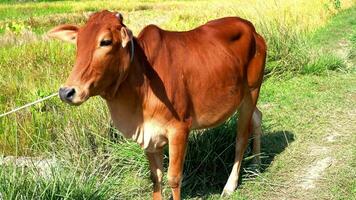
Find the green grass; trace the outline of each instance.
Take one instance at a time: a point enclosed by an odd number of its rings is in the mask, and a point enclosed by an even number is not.
[[[337,160],[334,164],[327,169],[327,175],[323,176],[322,184],[319,187],[318,192],[313,193],[313,199],[339,199],[343,197],[347,199],[351,198],[354,191],[354,179],[350,178],[356,175],[353,143],[356,139],[354,134],[355,126],[352,122],[352,113],[355,113],[355,100],[349,97],[355,95],[356,87],[356,75],[342,75],[333,73],[328,76],[300,76],[281,82],[276,82],[272,80],[266,81],[263,87],[260,105],[264,115],[264,133],[267,131],[279,130],[286,131],[294,136],[294,139],[285,151],[277,156],[268,170],[255,179],[243,185],[240,192],[250,198],[262,199],[267,196],[272,197],[284,196],[288,199],[293,197],[297,199],[302,199],[307,198],[308,193],[302,190],[292,190],[294,185],[296,184],[295,177],[303,173],[301,169],[319,159],[323,158],[322,155],[313,156],[309,154],[315,153],[310,149],[319,146],[331,149],[327,156],[331,156]],[[331,143],[325,142],[326,136],[334,134],[338,134],[336,142]],[[265,151],[271,146],[261,143]],[[334,188],[331,190],[326,188]]]
[[[356,30],[354,20],[356,8],[350,1],[342,1],[341,8],[335,10],[333,1],[300,1],[296,7],[293,1],[268,1],[259,4],[251,0],[226,2],[214,1],[127,1],[119,2],[83,1],[52,2],[0,3],[0,113],[55,92],[60,84],[64,82],[74,62],[75,47],[48,39],[42,35],[52,27],[64,23],[84,23],[86,12],[106,8],[123,12],[126,24],[137,34],[143,26],[153,22],[169,30],[187,30],[221,16],[238,15],[250,19],[268,42],[268,58],[265,81],[262,90],[259,105],[263,113],[262,164],[261,173],[251,173],[250,158],[246,154],[243,177],[241,186],[231,199],[272,199],[276,197],[302,199],[312,194],[318,199],[350,199],[355,193],[355,170],[356,164],[354,143],[352,116],[354,116],[356,84],[355,68]],[[0,166],[0,195],[6,199],[150,199],[151,186],[147,161],[139,146],[122,138],[110,125],[110,118],[104,102],[99,98],[93,98],[80,107],[70,107],[55,98],[15,114],[0,119],[0,155],[55,157],[59,165],[51,167],[52,173],[47,177],[41,177],[34,167]],[[221,126],[191,135],[184,172],[183,193],[185,199],[217,199],[226,181],[233,162],[236,115]],[[311,193],[295,189],[293,181],[304,167],[320,157],[308,157],[309,147],[314,145],[323,145],[333,150],[330,155],[338,161],[328,169],[317,189]],[[333,131],[341,134],[336,143],[325,143],[324,138]],[[165,183],[164,193],[167,198],[171,191]],[[347,56],[340,55],[335,49],[345,50]],[[346,41],[347,46],[340,45],[340,41]],[[165,168],[168,160],[166,151]]]
[[[355,37],[356,24],[355,19],[356,21],[356,7],[352,7],[351,9],[348,9],[341,12],[336,16],[331,19],[327,24],[327,25],[317,30],[312,36],[311,40],[314,44],[315,45],[324,47],[332,47],[336,46],[335,41],[341,40],[341,39],[346,37],[348,38]]]
[[[318,57],[306,64],[302,67],[301,72],[303,74],[313,74],[322,75],[329,72],[330,71],[334,71],[339,70],[341,71],[346,69],[347,68],[344,60],[338,56],[335,55],[330,53],[322,53],[322,54],[318,56]]]
[[[330,20],[326,26],[318,30],[313,34],[311,36],[309,40],[312,45],[317,49],[322,49],[320,55],[307,65],[303,66],[302,72],[317,74],[323,73],[323,68],[334,70],[345,71],[355,70],[356,58],[356,44],[355,40],[356,36],[356,7],[352,7],[351,9],[348,9],[340,13],[335,17]]]

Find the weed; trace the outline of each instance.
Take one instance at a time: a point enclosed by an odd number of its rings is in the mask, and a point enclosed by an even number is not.
[[[312,61],[312,62],[305,65],[303,67],[301,70],[301,73],[304,74],[314,74],[319,75],[327,73],[328,70],[334,71],[338,70],[342,70],[346,68],[345,61],[340,58],[341,57],[336,56],[333,54],[325,54],[324,55],[320,55],[317,59]]]

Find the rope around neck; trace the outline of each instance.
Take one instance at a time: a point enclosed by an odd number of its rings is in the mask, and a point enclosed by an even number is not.
[[[31,102],[20,107],[14,109],[5,113],[1,114],[0,113],[0,118],[1,118],[8,115],[16,112],[25,108],[29,107],[33,105],[41,102],[51,98],[58,95],[58,92],[54,93],[48,96],[37,100],[33,102]]]
[[[132,38],[131,41],[131,54],[130,61],[132,64],[134,57],[134,42]]]

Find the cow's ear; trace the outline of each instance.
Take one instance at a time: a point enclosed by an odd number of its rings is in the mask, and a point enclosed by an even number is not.
[[[133,39],[133,35],[131,30],[125,27],[122,27],[120,31],[121,32],[122,46],[124,48],[126,47],[127,43],[131,41]]]
[[[78,27],[74,25],[60,25],[50,30],[47,34],[50,37],[55,38],[68,42],[73,43],[75,44],[77,39]]]

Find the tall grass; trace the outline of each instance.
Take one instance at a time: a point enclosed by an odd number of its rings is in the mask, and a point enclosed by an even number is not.
[[[66,2],[44,2],[36,4],[32,3],[12,4],[13,5],[0,4],[0,32],[4,33],[8,30],[20,33],[22,29],[29,29],[37,33],[41,34],[45,32],[55,25],[65,23],[69,23],[84,24],[86,13],[103,9],[117,10],[124,14],[126,23],[136,34],[146,25],[152,23],[157,24],[166,29],[173,30],[188,30],[205,23],[209,20],[227,16],[240,16],[249,20],[254,23],[257,29],[266,39],[269,47],[268,56],[268,72],[281,74],[285,71],[300,72],[302,66],[310,62],[315,62],[309,56],[310,47],[307,38],[316,28],[324,25],[331,16],[343,9],[349,7],[354,4],[351,0],[337,1],[326,0],[318,1],[309,1],[305,0],[293,1],[271,0],[260,2],[254,0],[242,1],[237,0],[222,3],[219,1],[200,1],[200,3],[188,1],[183,2],[177,1],[166,1],[162,2],[152,1],[146,2],[124,1],[118,3],[110,1]]]
[[[102,153],[98,156],[94,157],[88,157],[84,151],[76,160],[76,162],[71,161],[72,157],[61,158],[60,156],[56,156],[55,162],[51,164],[46,168],[31,165],[25,166],[19,166],[11,163],[0,167],[0,194],[3,199],[91,199],[138,199],[134,197],[140,196],[143,199],[147,199],[149,194],[148,190],[150,185],[149,181],[143,178],[147,176],[147,166],[141,155],[135,154],[139,149],[131,144],[125,144],[121,143],[120,145],[108,152]],[[119,155],[123,152],[130,152],[130,155]]]
[[[212,19],[225,16],[240,16],[254,23],[258,31],[265,37],[268,44],[268,60],[266,73],[270,76],[304,73],[322,74],[326,70],[334,70],[342,66],[342,62],[336,57],[325,55],[309,44],[310,35],[319,27],[324,26],[330,17],[342,10],[353,5],[352,1],[344,0],[338,8],[333,1],[309,1],[305,0],[295,1],[270,0],[264,1],[249,0],[228,2],[214,1],[122,1],[118,3],[113,1],[79,1],[0,4],[0,101],[0,113],[55,92],[65,80],[73,64],[75,48],[71,45],[51,40],[41,35],[54,26],[64,23],[84,23],[86,13],[104,9],[123,11],[125,23],[137,34],[146,24],[155,23],[168,30],[189,30]],[[115,143],[107,139],[117,132],[111,128],[107,109],[101,98],[93,98],[80,107],[68,107],[55,98],[30,108],[0,119],[0,154],[20,156],[25,155],[51,157],[57,157],[58,165],[53,167],[51,177],[44,178],[36,175],[33,168],[23,170],[13,166],[0,167],[0,192],[4,199],[13,199],[26,197],[40,199],[147,199],[146,193],[150,188],[149,181],[143,177],[148,177],[148,167],[143,153],[137,145],[119,137]],[[201,182],[209,184],[215,176],[208,177],[204,172],[217,170],[214,163],[228,160],[232,155],[235,125],[235,118],[233,118],[221,127],[204,133],[206,137],[191,136],[190,142],[197,145],[208,144],[215,145],[219,134],[227,135],[225,140],[219,142],[220,148],[216,147],[216,151],[194,149],[195,145],[189,145],[195,155],[188,154],[186,166],[188,172],[186,184],[193,185],[198,183],[194,178],[205,179]],[[29,32],[35,35],[28,40],[23,36]],[[230,163],[225,166],[225,171],[230,168]],[[216,184],[223,184],[222,179]],[[225,181],[226,173],[222,173]]]

